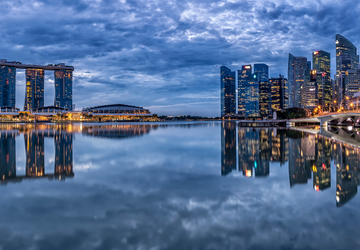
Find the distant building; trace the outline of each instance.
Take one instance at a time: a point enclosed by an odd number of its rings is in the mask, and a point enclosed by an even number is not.
[[[15,90],[16,80],[16,69],[15,67],[7,66],[0,66],[0,107],[11,107],[15,108],[16,102]],[[5,58],[0,60],[2,62],[6,62]]]
[[[345,84],[345,96],[350,98],[345,98],[345,103],[346,107],[349,107],[350,103],[350,99],[357,93],[360,92],[360,69],[350,69],[345,72],[345,78],[344,76]]]
[[[301,88],[301,98],[302,108],[311,109],[312,109],[318,106],[319,102],[318,97],[318,87],[316,83],[317,82],[306,82]]]
[[[287,88],[288,84],[287,83],[287,79],[286,79],[281,75],[280,74],[278,78],[272,78],[270,79],[271,93],[271,107],[272,111],[276,111],[283,110],[288,108],[288,99],[287,92],[288,94]]]
[[[54,106],[56,107],[63,108],[67,110],[72,110],[72,94],[73,70],[69,69],[60,69],[54,71],[55,91],[55,97]],[[65,64],[60,64],[64,67],[65,67]]]
[[[243,65],[241,70],[238,71],[238,114],[243,116],[247,115],[245,113],[246,109],[245,105],[246,99],[246,91],[247,91],[246,87],[252,75],[252,66],[250,65]]]
[[[269,69],[268,65],[264,64],[254,64],[254,73],[258,73],[257,74],[259,78],[259,112],[261,117],[268,117],[271,113],[271,88],[269,82]]]
[[[316,70],[317,72],[321,77],[321,81],[317,81],[318,91],[319,105],[323,106],[323,110],[329,110],[331,104],[332,98],[331,92],[332,92],[331,78],[330,67],[330,53],[320,50],[321,51],[317,51],[313,52],[313,70]]]
[[[296,57],[291,54],[289,54],[288,67],[288,83],[289,87],[288,89],[289,95],[288,93],[289,99],[289,108],[294,107],[301,107],[301,87],[305,82],[305,71],[307,70],[308,66],[307,58],[305,57]]]
[[[245,116],[248,117],[258,117],[260,116],[259,103],[259,93],[260,95],[259,86],[259,78],[258,73],[254,73],[253,75],[252,73],[250,78],[247,82],[245,86],[246,93],[245,96]]]
[[[44,70],[42,69],[26,69],[26,84],[25,101],[24,110],[26,110],[31,111],[31,110],[39,108],[44,107]]]
[[[84,112],[88,112],[92,114],[93,115],[149,115],[151,114],[149,110],[144,109],[143,107],[133,106],[121,104],[114,104],[110,105],[106,105],[93,107],[85,108],[83,110]]]
[[[220,85],[221,89],[221,116],[223,117],[226,115],[236,114],[236,101],[235,80],[236,82],[235,72],[231,71],[228,67],[222,66],[220,68],[221,79],[220,77],[221,83]]]

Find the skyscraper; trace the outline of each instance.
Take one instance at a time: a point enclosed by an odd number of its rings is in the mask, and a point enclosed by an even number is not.
[[[308,67],[307,57],[296,57],[291,54],[289,54],[288,67],[288,78],[289,90],[288,88],[289,94],[289,108],[294,107],[301,107],[301,87],[305,82],[305,72]]]
[[[26,84],[25,101],[24,110],[30,110],[38,108],[44,107],[44,70],[42,69],[26,69]]]
[[[258,73],[259,77],[261,82],[265,82],[268,81],[269,77],[269,69],[268,65],[264,64],[254,64],[254,73]]]
[[[220,66],[221,80],[221,116],[223,117],[226,115],[235,114],[236,112],[236,103],[235,80],[236,80],[235,76],[235,72],[232,71],[228,68],[224,66]]]
[[[63,108],[68,110],[72,110],[72,70],[68,70],[63,69],[59,70],[55,70],[54,72],[55,88],[55,97],[54,106],[57,107]],[[61,66],[65,66],[65,64],[60,64]]]
[[[245,116],[248,117],[256,117],[260,116],[259,107],[259,78],[258,73],[254,73],[253,75],[252,73],[250,78],[245,86],[246,91],[245,98]]]
[[[245,112],[246,89],[246,86],[252,74],[252,69],[251,65],[244,65],[243,67],[242,65],[242,70],[238,70],[238,114],[244,116],[246,115]]]
[[[359,64],[359,55],[357,55],[357,48],[347,39],[341,35],[337,34],[335,38],[336,50],[336,79],[338,88],[339,105],[344,107],[346,98],[346,88],[345,79],[346,71],[350,69],[357,69]]]
[[[354,94],[360,92],[360,69],[349,69],[345,74],[344,80],[345,84],[345,96],[348,96],[349,98],[354,96]],[[348,109],[351,101],[346,99],[345,101],[345,105]]]
[[[258,73],[257,74],[259,78],[259,112],[261,117],[267,117],[270,115],[271,111],[271,96],[270,92],[271,92],[269,81],[269,67],[265,64],[254,64],[254,73]]]
[[[318,74],[321,74],[321,81],[317,81],[318,89],[319,104],[323,107],[323,110],[329,110],[331,103],[332,99],[331,92],[332,87],[331,84],[330,63],[330,53],[320,50],[321,51],[317,51],[313,52],[313,70],[316,70]]]
[[[271,93],[271,107],[272,111],[276,111],[283,110],[288,108],[288,99],[287,92],[288,94],[287,87],[288,87],[287,80],[281,75],[279,75],[279,78],[272,78],[270,79]]]
[[[16,69],[15,67],[7,66],[0,66],[0,107],[11,107],[15,108],[16,103],[15,100],[15,95],[16,75]],[[0,61],[3,62],[7,62],[6,60],[2,59]]]

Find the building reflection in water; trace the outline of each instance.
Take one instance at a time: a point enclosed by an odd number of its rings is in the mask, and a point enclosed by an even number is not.
[[[73,169],[73,140],[76,133],[81,133],[88,136],[118,139],[128,138],[143,135],[149,133],[151,129],[156,129],[159,125],[112,125],[100,126],[96,125],[68,124],[0,124],[0,183],[4,185],[10,182],[19,182],[24,179],[45,178],[63,180],[74,176]],[[20,134],[24,135],[26,158],[25,174],[16,172],[16,139]],[[45,138],[52,138],[54,142],[55,148],[54,171],[49,174],[45,173]],[[233,163],[236,170],[236,148],[234,150],[235,159]],[[230,138],[230,133],[234,133],[232,138],[235,138],[235,130],[231,129],[228,138]],[[236,141],[232,145],[236,147]]]
[[[290,187],[301,184],[312,184],[314,191],[322,191],[331,188],[331,166],[336,167],[336,202],[337,206],[342,206],[353,198],[357,193],[357,186],[360,185],[359,177],[360,169],[360,156],[359,149],[318,135],[309,134],[297,131],[281,129],[272,129],[238,128],[236,122],[222,122],[221,143],[222,147],[221,152],[221,174],[226,175],[236,168],[236,162],[238,162],[238,170],[246,177],[265,177],[270,175],[270,162],[278,162],[282,167],[287,161],[288,165],[289,179]],[[236,130],[238,142],[236,146]],[[236,147],[238,151],[236,160]]]

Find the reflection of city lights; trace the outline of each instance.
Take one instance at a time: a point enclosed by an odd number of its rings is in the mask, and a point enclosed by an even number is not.
[[[315,191],[319,191],[319,186],[316,186],[314,187]]]
[[[336,200],[339,204],[340,200],[340,197],[338,196],[336,196]]]
[[[246,170],[246,177],[251,177],[252,175],[251,170]]]
[[[313,172],[317,172],[317,169],[315,165],[313,167]]]
[[[348,130],[352,131],[353,129],[353,127],[352,126],[348,126]]]

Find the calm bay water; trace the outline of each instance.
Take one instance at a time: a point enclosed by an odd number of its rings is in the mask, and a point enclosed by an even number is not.
[[[360,155],[358,149],[317,135],[279,129],[268,129],[238,128],[236,123],[209,122],[205,123],[118,124],[28,125],[9,124],[0,126],[0,145],[1,197],[0,249],[225,249],[359,249],[360,199],[357,195],[360,169]]]

